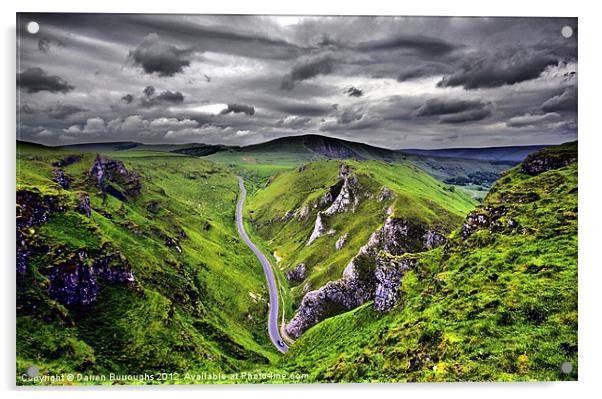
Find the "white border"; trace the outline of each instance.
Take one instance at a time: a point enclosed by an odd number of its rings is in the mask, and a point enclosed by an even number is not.
[[[294,15],[311,14],[384,15],[545,16],[579,17],[579,214],[579,382],[557,383],[436,384],[374,385],[254,386],[225,386],[129,387],[110,390],[110,396],[118,398],[142,395],[146,398],[164,398],[169,391],[181,397],[217,396],[221,397],[302,398],[318,395],[337,396],[341,398],[363,398],[372,394],[387,397],[483,398],[547,397],[555,398],[591,397],[595,391],[600,391],[599,312],[601,273],[597,244],[602,239],[600,174],[602,170],[600,157],[602,130],[599,122],[600,70],[602,63],[599,44],[602,22],[594,4],[562,1],[529,2],[524,0],[505,0],[494,3],[483,1],[437,1],[423,0],[416,2],[373,0],[361,3],[350,0],[306,0],[295,2],[261,0],[216,2],[186,1],[164,3],[135,0],[105,0],[100,2],[27,0],[19,3],[3,2],[0,17],[3,23],[2,92],[0,96],[3,126],[1,151],[3,187],[1,221],[3,265],[1,298],[3,303],[2,351],[0,355],[0,376],[5,397],[29,397],[62,398],[73,395],[89,398],[106,398],[108,389],[64,390],[48,389],[41,391],[22,390],[14,388],[14,342],[15,338],[14,253],[15,117],[15,12],[97,12],[275,14]]]

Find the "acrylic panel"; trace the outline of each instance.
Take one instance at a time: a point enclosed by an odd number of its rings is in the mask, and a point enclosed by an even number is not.
[[[211,384],[577,380],[577,18],[203,15],[21,13],[17,14],[16,385]]]

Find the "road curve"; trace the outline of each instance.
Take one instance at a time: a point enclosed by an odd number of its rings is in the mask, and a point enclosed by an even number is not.
[[[236,212],[236,216],[238,233],[247,245],[254,253],[262,265],[268,285],[269,291],[269,305],[268,328],[269,335],[272,342],[280,352],[285,353],[288,351],[288,347],[281,338],[278,326],[278,319],[279,307],[278,290],[273,271],[269,262],[265,255],[261,252],[251,240],[244,229],[243,218],[243,206],[246,196],[246,191],[242,177],[237,176],[239,181],[240,195],[237,205]]]

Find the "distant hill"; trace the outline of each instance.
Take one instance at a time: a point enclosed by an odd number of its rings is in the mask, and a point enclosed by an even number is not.
[[[230,151],[242,153],[255,152],[280,152],[284,151],[317,155],[327,159],[344,159],[393,161],[404,159],[408,155],[415,155],[442,158],[456,158],[509,163],[516,164],[520,162],[527,156],[545,147],[545,145],[513,146],[497,147],[435,149],[431,150],[419,149],[406,149],[392,150],[374,146],[368,144],[330,137],[312,134],[307,135],[283,137],[266,142],[242,147],[222,145],[213,145],[200,143],[180,144],[145,144],[137,142],[114,142],[88,143],[59,146],[59,148],[77,150],[83,152],[95,152],[141,150],[176,152],[189,155],[206,156],[222,151]]]
[[[545,145],[531,145],[527,146],[516,146],[496,147],[474,148],[462,148],[440,149],[429,150],[419,149],[404,149],[398,151],[402,153],[428,156],[433,157],[444,157],[470,159],[493,161],[518,163],[531,154],[547,146]]]
[[[544,146],[525,146],[446,149],[428,150],[414,149],[392,150],[337,138],[309,134],[279,138],[266,142],[242,147],[196,143],[186,144],[146,144],[134,142],[111,142],[68,145],[54,148],[82,152],[130,152],[143,151],[176,153],[184,155],[206,157],[210,160],[245,170],[253,169],[253,173],[271,174],[276,171],[320,160],[372,160],[388,162],[410,162],[436,178],[449,184],[464,186],[468,189],[480,191],[489,186],[506,170],[522,161],[526,157]]]

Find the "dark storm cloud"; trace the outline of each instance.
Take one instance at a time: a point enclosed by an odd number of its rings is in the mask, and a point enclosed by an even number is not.
[[[514,84],[538,78],[547,67],[559,64],[561,60],[558,56],[550,52],[542,51],[535,51],[513,48],[491,54],[474,57],[464,60],[460,66],[459,70],[450,75],[445,77],[438,83],[438,87],[450,87],[461,86],[468,90],[483,88],[491,88]]]
[[[438,117],[438,121],[441,123],[456,124],[468,122],[479,121],[491,116],[492,112],[489,104],[478,100],[438,99],[428,99],[422,106],[415,110],[415,115],[419,117]]]
[[[439,119],[440,123],[444,123],[457,124],[461,123],[479,121],[491,116],[492,112],[490,108],[483,108],[479,109],[469,110],[450,115],[443,116]]]
[[[228,104],[226,109],[222,110],[219,115],[226,115],[230,113],[243,113],[250,116],[254,115],[255,111],[254,107],[252,106],[241,104]]]
[[[74,87],[61,77],[53,75],[49,75],[42,69],[38,67],[32,67],[17,75],[17,86],[21,89],[25,90],[28,93],[35,93],[43,91],[48,91],[52,93],[66,93],[74,89]]]
[[[143,96],[140,97],[140,105],[147,108],[161,105],[172,104],[179,104],[184,102],[184,95],[180,92],[177,91],[173,92],[169,90],[166,90],[157,94],[154,86],[146,86],[143,90]],[[124,101],[129,104],[133,101],[133,95],[128,94],[121,98]]]
[[[170,77],[183,72],[183,68],[190,65],[190,56],[193,50],[179,48],[162,40],[157,34],[151,33],[144,40],[137,48],[129,53],[129,58],[136,64],[142,67],[145,73],[152,74],[156,73],[161,77]]]
[[[355,48],[360,51],[380,51],[409,50],[423,55],[436,56],[440,56],[448,54],[459,47],[442,39],[418,35],[401,35],[395,37],[369,41],[358,44]]]
[[[126,94],[120,99],[123,101],[128,104],[131,104],[133,102],[134,98],[132,94]]]
[[[145,95],[147,97],[151,97],[155,92],[155,88],[152,86],[148,86],[143,89],[144,96]]]
[[[314,77],[320,75],[326,75],[331,73],[334,69],[336,61],[334,57],[330,54],[320,56],[304,60],[294,65],[290,73],[284,77],[281,83],[281,89],[292,90],[297,83]]]
[[[125,140],[162,142],[169,130],[171,142],[218,142],[244,144],[287,135],[317,132],[394,148],[431,146],[435,142],[456,146],[507,145],[559,142],[576,133],[576,93],[566,89],[576,83],[576,38],[567,40],[560,35],[561,26],[570,25],[576,29],[576,19],[537,18],[311,17],[290,25],[271,17],[200,15],[19,14],[20,27],[35,19],[44,29],[36,36],[19,30],[21,71],[40,66],[51,75],[68,79],[63,86],[30,90],[20,84],[20,134],[47,143]],[[472,106],[456,107],[449,113],[438,113],[424,104],[431,97],[445,102],[472,101]],[[37,91],[61,92],[62,109],[51,94]],[[536,83],[521,84],[541,76]],[[67,106],[86,108],[80,112]],[[485,88],[476,95],[471,90]],[[150,86],[146,94],[141,89]]]
[[[454,114],[474,109],[482,109],[486,104],[481,101],[476,100],[438,99],[429,99],[419,108],[415,111],[417,116],[434,116]]]
[[[169,90],[165,90],[155,97],[159,102],[166,103],[164,102],[171,103],[180,103],[184,101],[184,97],[182,93],[180,92],[173,92]]]
[[[410,67],[405,69],[400,72],[397,77],[397,81],[402,82],[420,79],[443,74],[447,73],[450,69],[450,65],[442,64],[426,64],[414,67]]]
[[[569,87],[560,94],[548,99],[543,103],[541,107],[542,111],[547,113],[552,112],[577,112],[577,91],[576,87]]]
[[[162,36],[171,36],[183,41],[193,43],[199,51],[210,51],[240,55],[251,58],[278,59],[291,60],[304,53],[308,49],[277,37],[283,35],[278,31],[276,36],[260,32],[264,29],[275,26],[264,21],[260,17],[252,16],[206,16],[220,20],[221,24],[215,22],[205,25],[188,18],[180,19],[175,24],[173,16],[165,15],[130,15],[123,18],[133,27],[148,32],[155,32]]]
[[[363,95],[363,91],[357,88],[352,86],[345,92],[351,97],[360,97]]]

